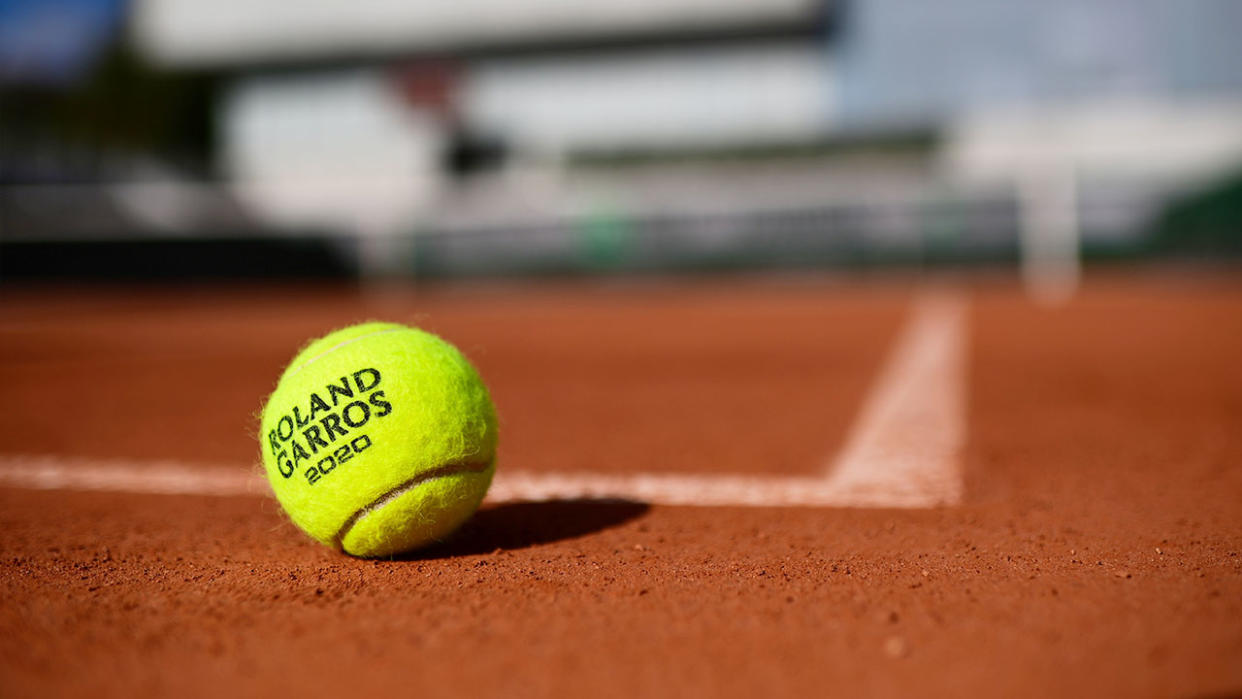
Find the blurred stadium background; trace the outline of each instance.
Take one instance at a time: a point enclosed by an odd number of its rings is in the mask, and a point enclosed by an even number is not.
[[[1073,290],[1083,261],[1169,257],[1212,260],[1242,255],[1242,3],[1231,0],[1054,0],[996,3],[983,0],[574,0],[352,0],[0,0],[0,279],[317,277],[410,278],[752,268],[801,268],[993,264],[1021,268],[1036,294],[1055,299]]]

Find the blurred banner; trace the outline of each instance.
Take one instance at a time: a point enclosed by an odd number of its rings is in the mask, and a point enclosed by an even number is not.
[[[287,0],[223,0],[207,3],[196,0],[137,0],[136,37],[153,56],[168,63],[225,65],[261,61],[321,59],[325,56],[384,56],[393,52],[430,51],[452,52],[524,46],[534,49],[556,43],[583,45],[606,40],[650,38],[653,34],[676,35],[748,34],[804,28],[821,11],[821,0],[631,0],[625,3],[602,0],[528,0],[518,3],[501,0],[423,0],[416,2],[377,0],[291,2]]]

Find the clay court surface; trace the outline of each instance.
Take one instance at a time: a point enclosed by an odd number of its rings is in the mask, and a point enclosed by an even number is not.
[[[1164,271],[1096,274],[1073,301],[1056,309],[1034,306],[1011,280],[977,278],[930,284],[895,279],[742,278],[400,287],[5,288],[0,306],[0,696],[1107,696],[1236,697],[1242,690],[1242,283],[1235,274]],[[402,560],[356,560],[314,543],[288,522],[257,479],[256,411],[300,343],[333,327],[373,318],[415,323],[446,336],[474,360],[491,387],[501,418],[501,456],[494,499],[451,541]],[[719,500],[713,507],[674,504],[698,490]]]

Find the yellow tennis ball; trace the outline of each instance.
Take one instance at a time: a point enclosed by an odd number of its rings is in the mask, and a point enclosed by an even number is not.
[[[374,322],[343,328],[311,342],[289,364],[262,412],[260,441],[265,469],[277,499],[294,522],[312,537],[355,556],[380,557],[410,550],[444,538],[470,517],[482,501],[494,474],[498,423],[489,393],[475,369],[456,348],[433,334],[398,324]]]

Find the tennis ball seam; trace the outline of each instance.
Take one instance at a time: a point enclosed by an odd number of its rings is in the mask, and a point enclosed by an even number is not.
[[[353,528],[367,516],[379,510],[387,504],[415,488],[437,479],[469,473],[483,473],[491,466],[492,461],[458,461],[425,471],[404,481],[383,493],[371,502],[355,511],[347,518],[333,538],[333,546],[339,550],[344,550],[343,542]]]
[[[304,362],[286,373],[282,380],[290,378],[300,372],[308,366],[332,353],[349,345],[378,335],[409,330],[405,327],[400,326],[382,329],[343,341],[325,350]]]

